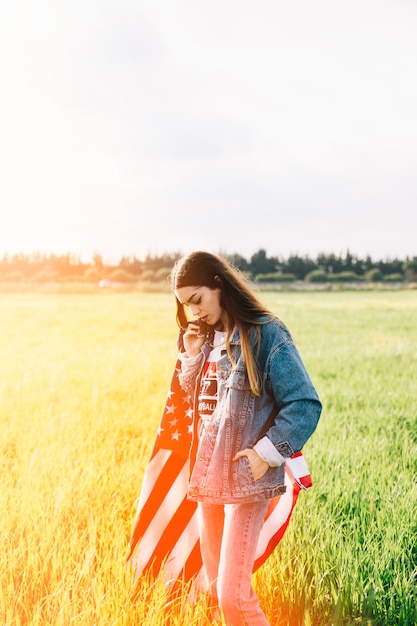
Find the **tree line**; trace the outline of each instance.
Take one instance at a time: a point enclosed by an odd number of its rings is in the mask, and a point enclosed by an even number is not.
[[[363,257],[351,254],[349,250],[344,254],[322,253],[313,258],[307,255],[269,256],[265,249],[259,249],[249,259],[239,254],[220,254],[252,279],[261,282],[273,282],[303,280],[314,282],[334,280],[354,281],[355,280],[390,281],[417,280],[417,258],[374,259],[369,256]],[[133,255],[123,257],[115,264],[106,264],[100,254],[94,254],[90,262],[82,261],[79,256],[69,253],[62,255],[40,253],[4,255],[0,260],[0,280],[5,281],[89,281],[93,282],[103,279],[123,281],[149,281],[154,282],[165,280],[181,253],[177,252],[158,255],[149,254],[142,260]]]

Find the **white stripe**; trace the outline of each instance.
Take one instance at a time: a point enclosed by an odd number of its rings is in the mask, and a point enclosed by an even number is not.
[[[304,489],[306,488],[300,481],[301,478],[305,477],[310,475],[307,464],[303,455],[293,458],[286,458],[285,463],[286,467],[293,479]]]
[[[196,510],[189,522],[171,551],[163,567],[163,571],[164,579],[166,583],[177,580],[187,560],[199,539],[199,533],[198,514]]]
[[[165,449],[159,449],[153,458],[149,462],[146,468],[139,498],[138,510],[142,509],[142,508],[149,497],[153,489],[155,483],[169,458],[172,453],[172,451]]]
[[[266,550],[271,539],[286,522],[291,513],[293,506],[293,487],[290,479],[285,473],[285,482],[288,490],[281,496],[277,504],[265,522],[259,536],[256,553],[256,559],[263,555]]]
[[[139,576],[151,557],[158,542],[167,525],[178,508],[181,504],[186,494],[186,487],[188,479],[188,463],[186,463],[176,478],[170,489],[165,495],[151,522],[135,548],[131,558],[131,562],[137,576]],[[144,491],[154,497],[151,493],[153,485],[146,484],[149,477],[146,471],[144,482]],[[153,470],[152,476],[158,475]]]

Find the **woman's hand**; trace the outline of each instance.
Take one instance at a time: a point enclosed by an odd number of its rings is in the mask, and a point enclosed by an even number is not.
[[[248,458],[254,478],[255,480],[259,480],[266,472],[269,468],[269,464],[260,457],[255,450],[249,448],[243,450],[239,452],[233,457],[232,461],[235,461],[242,457],[246,456]]]
[[[200,353],[202,347],[205,341],[206,337],[205,335],[200,333],[200,328],[198,323],[189,322],[187,328],[188,329],[184,332],[183,339],[184,347],[186,352],[189,357],[193,357]]]

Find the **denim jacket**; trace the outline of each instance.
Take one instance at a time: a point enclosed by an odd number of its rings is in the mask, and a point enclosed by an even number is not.
[[[207,342],[203,347],[204,358],[200,368],[179,374],[180,382],[186,391],[194,395],[194,433],[191,454],[191,464],[188,499],[223,504],[255,501],[272,498],[285,492],[284,475],[284,464],[269,468],[259,480],[255,480],[247,456],[231,461],[237,451],[253,447],[265,434],[282,456],[287,457],[300,450],[315,430],[321,413],[321,403],[288,330],[280,321],[265,317],[260,319],[260,347],[257,362],[262,384],[260,397],[252,394],[241,353],[239,332],[235,328],[230,342],[232,353],[236,362],[235,368],[225,350],[217,364],[218,388],[217,405],[208,423],[201,425],[197,413],[198,382],[202,369],[211,347]]]

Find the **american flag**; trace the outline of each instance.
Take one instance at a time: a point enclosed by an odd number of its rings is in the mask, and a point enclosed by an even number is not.
[[[192,430],[192,410],[189,399],[179,383],[180,364],[177,360],[150,461],[146,467],[131,539],[128,560],[137,578],[148,571],[156,578],[160,573],[167,585],[174,587],[177,581],[186,582],[201,574],[202,562],[200,553],[196,503],[187,499],[189,458]],[[300,491],[312,487],[312,481],[303,454],[299,452],[285,461],[285,481],[287,489],[284,495],[271,500],[259,539],[254,571],[262,565],[283,537]]]

